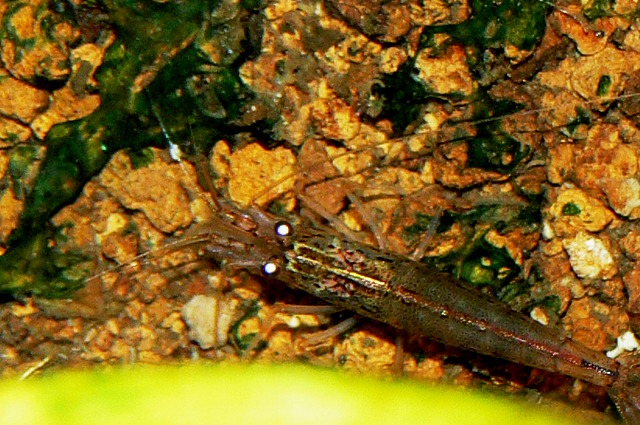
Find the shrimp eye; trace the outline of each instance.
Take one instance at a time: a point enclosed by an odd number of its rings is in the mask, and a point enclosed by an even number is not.
[[[291,236],[293,233],[293,226],[288,222],[284,221],[280,221],[275,224],[275,228],[274,229],[276,236],[283,238]]]
[[[280,266],[279,262],[276,258],[272,258],[265,262],[262,266],[262,271],[265,276],[272,276],[276,275],[279,271],[280,270]]]

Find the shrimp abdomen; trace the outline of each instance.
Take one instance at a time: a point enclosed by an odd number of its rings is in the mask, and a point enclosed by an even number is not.
[[[562,373],[600,385],[611,386],[617,375],[618,363],[602,354],[589,349],[570,340],[562,330],[545,326],[514,310],[499,301],[466,286],[453,276],[426,265],[413,262],[405,261],[398,264],[389,285],[390,290],[383,296],[381,313],[385,316],[376,318],[398,327],[447,344],[549,371]]]

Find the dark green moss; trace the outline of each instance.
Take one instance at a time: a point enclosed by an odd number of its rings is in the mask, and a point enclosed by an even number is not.
[[[511,137],[507,133],[497,132],[480,134],[469,140],[468,160],[467,165],[471,167],[479,168],[491,171],[496,171],[505,173],[511,171],[528,152],[526,148],[517,140]]]
[[[289,211],[286,205],[287,204],[277,200],[275,201],[270,203],[268,207],[268,211],[273,214],[280,217],[286,217],[289,213]]]
[[[138,225],[137,222],[133,220],[128,222],[126,226],[121,232],[122,236],[133,235],[137,235],[141,234],[139,232],[140,230]]]
[[[383,107],[381,117],[388,117],[392,122],[396,131],[401,132],[408,126],[419,118],[422,112],[423,105],[430,99],[430,94],[425,85],[418,81],[414,76],[415,69],[412,63],[406,62],[397,72],[383,76],[383,85],[374,87],[373,95],[384,99]]]
[[[588,2],[586,6],[583,11],[584,16],[590,21],[593,21],[600,18],[611,16],[614,14],[613,9],[613,0],[593,0]]]
[[[515,262],[509,255],[508,251],[504,248],[497,248],[481,240],[465,258],[460,267],[459,272],[459,276],[473,286],[490,286],[498,289],[510,282],[519,272],[519,268]]]
[[[495,204],[493,205],[481,205],[464,212],[445,211],[442,215],[436,233],[446,231],[455,222],[461,230],[461,234],[466,235],[465,240],[460,249],[453,251],[442,257],[424,260],[452,273],[474,286],[491,286],[504,301],[508,301],[517,296],[527,294],[529,285],[521,279],[517,279],[520,273],[520,268],[506,248],[497,248],[486,241],[485,236],[490,229],[503,233],[519,229],[532,232],[537,230],[541,219],[540,206],[524,204]],[[414,244],[431,229],[432,218],[417,213],[415,223],[404,229],[404,235],[408,242]]]
[[[416,213],[414,217],[415,221],[413,224],[408,226],[403,229],[403,234],[406,241],[413,244],[418,238],[422,237],[433,228],[434,222],[433,224],[434,217],[421,213]],[[438,220],[437,226],[434,233],[442,233],[447,231],[450,229],[454,222],[453,216],[448,212],[444,212]]]
[[[198,30],[206,11],[211,9],[213,3],[202,2],[174,3],[159,4],[154,2],[128,1],[108,1],[108,6],[119,37],[106,53],[103,65],[96,74],[101,89],[102,105],[96,112],[84,119],[55,126],[49,133],[44,143],[47,147],[47,153],[35,182],[26,201],[20,227],[12,234],[11,243],[24,238],[43,226],[58,209],[76,197],[84,184],[103,167],[112,153],[123,148],[129,148],[131,152],[161,141],[149,136],[149,106],[145,98],[134,90],[136,78],[151,65],[162,52],[173,50]],[[175,17],[184,17],[186,22],[181,22]]]
[[[507,282],[498,290],[496,294],[498,298],[502,301],[506,303],[513,303],[517,298],[522,297],[530,298],[531,291],[531,287],[529,283],[524,280],[520,279],[512,279],[511,281]]]
[[[246,9],[254,11],[257,10],[262,9],[267,6],[266,5],[266,1],[264,0],[241,0],[240,2],[240,6]]]
[[[575,216],[580,214],[581,210],[579,206],[573,203],[569,202],[569,203],[564,204],[562,208],[562,214],[566,216]]]
[[[153,162],[155,158],[154,151],[150,149],[143,149],[141,150],[129,151],[129,157],[131,161],[131,164],[134,169],[144,168]]]
[[[48,227],[46,230],[31,238],[17,245],[0,258],[0,289],[15,296],[27,293],[52,298],[67,297],[82,286],[91,273],[91,264],[86,256],[77,251],[65,252],[61,251],[57,248],[59,244],[57,240],[61,237],[61,232]]]
[[[28,190],[27,183],[30,179],[35,167],[36,161],[39,157],[39,151],[38,147],[31,145],[21,145],[14,148],[9,158],[8,169],[9,175],[11,178],[13,189],[16,196],[21,199],[25,197]]]
[[[597,91],[596,92],[598,96],[605,96],[608,94],[612,84],[612,80],[610,76],[608,75],[603,75],[600,79],[598,85]]]
[[[537,303],[539,305],[544,307],[548,310],[557,313],[561,311],[562,306],[562,302],[559,296],[555,295],[546,297]]]
[[[571,136],[573,135],[578,127],[584,124],[588,125],[592,123],[592,119],[590,111],[582,107],[576,107],[576,114],[575,118],[571,119],[569,122],[562,130],[566,135]]]
[[[474,105],[473,123],[475,121],[476,133],[471,137],[466,133],[454,135],[450,141],[467,139],[469,158],[467,166],[509,174],[529,153],[531,149],[503,130],[501,120],[495,118],[510,114],[522,109],[523,105],[505,100],[496,101],[480,89],[466,99]],[[395,73],[385,76],[382,85],[373,87],[373,94],[383,102],[381,117],[390,119],[398,133],[402,134],[408,126],[417,122],[424,112],[424,106],[430,102],[454,104],[463,100],[464,96],[454,93],[443,95],[435,93],[415,77],[414,65],[408,62]],[[462,129],[458,122],[450,122],[449,126]]]
[[[538,228],[542,218],[541,210],[539,205],[521,204],[492,204],[480,205],[467,211],[462,212],[444,211],[438,221],[435,234],[446,232],[456,223],[468,229],[469,234],[476,228],[485,229],[489,227],[503,233],[518,229],[525,229],[529,231],[534,231]],[[420,213],[416,213],[414,223],[404,228],[403,233],[405,240],[409,243],[415,243],[418,238],[424,237],[425,233],[432,230],[433,217]],[[448,262],[455,262],[459,259],[443,259]],[[480,239],[482,235],[476,235],[474,239]],[[470,250],[475,249],[470,246]]]
[[[546,28],[546,14],[550,5],[540,0],[503,0],[499,2],[493,2],[481,0],[472,1],[473,15],[470,19],[458,25],[441,27],[437,31],[448,33],[463,44],[475,46],[481,50],[503,46],[508,43],[513,45],[520,49],[530,50],[540,41]]]

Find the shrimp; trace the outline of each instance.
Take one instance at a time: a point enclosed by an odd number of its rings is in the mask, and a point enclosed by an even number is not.
[[[348,39],[333,36],[344,24],[322,13],[322,7],[296,9],[290,4],[268,5],[269,24],[263,54],[243,67],[242,74],[265,102],[282,103],[284,111],[272,133],[299,148],[299,170],[286,171],[297,179],[280,198],[266,196],[262,187],[247,196],[237,189],[267,180],[259,173],[244,182],[237,178],[259,164],[224,174],[225,163],[231,168],[238,162],[224,143],[217,143],[211,159],[221,193],[232,200],[201,215],[203,196],[192,189],[191,166],[185,163],[142,179],[143,171],[123,166],[122,154],[88,189],[75,214],[68,214],[77,225],[69,233],[88,226],[81,211],[96,200],[102,219],[91,225],[103,244],[103,257],[126,265],[97,275],[87,284],[118,296],[118,309],[103,307],[104,314],[116,312],[108,330],[92,330],[80,342],[86,360],[112,360],[103,347],[136,347],[126,352],[127,359],[152,361],[163,353],[191,350],[192,355],[214,356],[187,343],[176,303],[157,300],[155,291],[161,287],[168,299],[180,301],[210,289],[200,276],[183,284],[167,277],[175,268],[166,251],[183,254],[196,247],[230,267],[269,276],[367,317],[459,347],[584,379],[607,389],[627,423],[638,423],[634,365],[604,357],[602,346],[610,347],[611,337],[629,326],[624,320],[587,329],[599,338],[589,341],[579,320],[569,321],[573,340],[562,329],[545,327],[462,285],[460,277],[497,294],[517,293],[509,299],[518,310],[528,310],[548,299],[559,300],[557,308],[538,308],[547,319],[581,316],[567,312],[577,304],[599,318],[626,301],[615,261],[633,256],[635,200],[620,188],[633,188],[637,166],[635,123],[619,110],[633,110],[624,101],[638,59],[631,48],[624,52],[626,69],[596,67],[623,53],[610,45],[583,58],[566,44],[548,44],[542,56],[526,62],[524,51],[509,51],[514,63],[524,60],[526,66],[512,68],[513,80],[493,86],[494,99],[516,99],[526,112],[504,116],[498,113],[478,123],[476,102],[456,100],[473,89],[463,49],[434,35],[433,57],[422,53],[415,58],[417,73],[400,75],[400,84],[389,79],[353,86],[335,74],[344,67],[365,76],[379,56],[387,73],[397,75],[410,54],[417,52],[417,33],[408,34],[406,47],[378,43],[350,30]],[[379,118],[379,88],[398,91],[416,79],[439,89],[444,80],[462,81],[444,94],[439,92],[405,117],[401,132],[414,135],[395,140],[390,120]],[[407,259],[439,210],[444,210],[442,224],[424,251],[425,257],[450,257],[449,273]],[[293,233],[273,232],[280,219],[265,211],[292,209],[291,193],[299,202],[302,224],[290,223]],[[536,303],[503,283],[512,281],[530,284],[540,293]],[[116,187],[118,175],[144,182],[139,193]],[[156,328],[165,332],[155,339],[149,329],[131,330],[128,320],[147,325],[159,317]],[[574,23],[564,12],[550,18],[564,31]],[[299,37],[305,26],[328,31],[326,37]],[[608,34],[577,43],[584,51],[613,36]],[[617,252],[612,237],[623,228],[631,234]],[[500,122],[506,134],[485,135],[487,122]],[[320,46],[318,55],[308,53],[296,43]],[[291,180],[283,177],[265,185],[279,189]],[[282,74],[270,78],[260,73],[270,66]],[[281,43],[272,40],[280,27],[286,36]],[[452,75],[429,74],[434,69],[453,70]],[[595,306],[580,302],[599,293]],[[184,231],[173,245],[166,235]],[[626,283],[633,290],[633,273],[625,273]],[[159,257],[166,263],[158,266],[145,262]],[[594,119],[579,112],[591,106]],[[153,209],[139,200],[158,200]],[[565,74],[590,77],[586,79],[557,77]],[[620,172],[608,175],[603,163]],[[603,261],[589,265],[596,252]],[[293,73],[302,79],[294,85],[290,82]],[[321,68],[332,78],[317,77]],[[295,52],[287,63],[283,52]],[[271,167],[287,169],[286,161]],[[140,243],[131,236],[136,232],[142,235]],[[122,270],[126,278],[112,277]],[[192,268],[177,273],[190,275]],[[547,290],[544,281],[556,286]],[[135,269],[144,262],[148,269]]]
[[[554,85],[552,72],[523,87],[506,84],[496,88],[496,93],[534,97],[527,113],[498,117],[520,140],[502,139],[504,149],[496,149],[463,123],[473,113],[460,108],[455,126],[440,126],[445,107],[430,110],[416,133],[438,136],[409,137],[397,144],[369,126],[361,125],[361,138],[351,137],[354,145],[319,160],[317,155],[338,150],[329,143],[304,143],[302,150],[309,149],[303,171],[296,174],[305,190],[296,197],[315,215],[314,220],[352,236],[348,243],[325,228],[308,232],[295,225],[292,236],[264,233],[278,221],[254,206],[261,194],[238,201],[260,231],[255,234],[244,234],[236,242],[244,248],[224,252],[219,246],[211,251],[231,264],[240,262],[257,274],[266,274],[336,305],[409,332],[452,345],[588,381],[606,389],[627,423],[638,423],[638,399],[633,359],[616,361],[577,341],[589,339],[577,333],[573,339],[562,329],[546,327],[477,292],[471,291],[460,282],[459,275],[486,286],[493,278],[513,279],[516,266],[524,268],[525,278],[536,277],[528,268],[536,260],[564,261],[565,269],[537,268],[542,277],[564,278],[569,285],[576,280],[597,281],[610,299],[622,300],[623,296],[610,238],[603,231],[615,220],[632,215],[633,203],[623,202],[615,185],[634,185],[637,154],[620,143],[621,138],[631,145],[635,126],[615,113],[594,125],[574,116],[577,106],[593,103],[594,109],[607,110],[611,102],[628,100],[622,91],[604,99],[595,92],[608,85],[610,69],[595,72],[596,87],[576,87],[579,97]],[[412,226],[425,230],[419,216],[433,217],[440,206],[449,211],[447,235],[438,234],[428,255],[462,254],[455,275],[408,260],[407,229]],[[347,140],[349,128],[337,128],[346,107],[326,86],[321,89],[329,99],[324,106],[338,110],[318,120],[318,139]],[[515,264],[502,264],[488,279],[481,266],[466,267],[465,259],[477,255],[473,250],[490,240],[489,245],[508,251]],[[470,205],[485,206],[495,214],[488,224],[464,226],[450,217],[470,210]],[[628,152],[631,164],[620,167],[621,175],[607,175],[595,183],[593,175],[602,175],[602,160],[610,164],[614,149]],[[543,199],[543,233],[530,222],[514,229],[513,220],[530,212],[529,207]],[[588,73],[597,65],[567,61],[558,66],[565,72]],[[585,151],[602,148],[600,140],[608,140],[612,150],[589,157],[574,147],[586,147]],[[359,223],[354,216],[374,227],[368,240],[359,239]],[[340,170],[317,179],[312,162]],[[295,125],[282,130],[286,139],[296,141]],[[624,137],[611,122],[618,119],[630,132]],[[566,161],[584,162],[585,166],[575,170],[566,170]],[[525,246],[518,247],[508,235],[519,233]],[[555,95],[566,109],[546,104]],[[603,211],[605,204],[613,208],[618,216]],[[349,192],[355,192],[362,205],[350,199]],[[378,178],[384,183],[375,189],[370,183]],[[498,261],[482,255],[478,263]],[[612,328],[623,329],[627,323],[612,323]],[[563,301],[562,312],[566,312],[571,302]],[[477,135],[473,145],[462,141]],[[366,138],[384,139],[368,145]],[[594,44],[604,36],[593,33]],[[427,133],[427,127],[433,123],[437,130]],[[521,68],[521,79],[529,78]],[[399,170],[398,163],[410,165]],[[568,237],[565,245],[558,239]],[[607,54],[619,54],[608,48]]]
[[[252,232],[243,233],[223,227],[212,230],[217,234],[235,235],[240,244],[234,249],[212,245],[206,249],[227,261],[241,264],[253,272],[283,281],[292,287],[305,291],[332,304],[405,331],[468,350],[556,373],[568,375],[606,388],[625,423],[634,424],[640,420],[640,379],[636,358],[627,363],[621,363],[571,340],[563,331],[545,326],[493,299],[472,289],[451,275],[432,267],[341,239],[326,232],[295,226],[256,209],[250,209],[234,214],[253,220]]]

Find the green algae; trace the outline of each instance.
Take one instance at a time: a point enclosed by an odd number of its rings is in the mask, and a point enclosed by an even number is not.
[[[454,36],[465,41],[465,44],[475,44],[481,49],[491,48],[500,45],[511,44],[520,49],[530,50],[542,39],[546,26],[546,16],[549,5],[541,0],[506,0],[498,3],[479,0],[473,0],[472,5],[474,12],[474,17],[458,27],[453,32]]]
[[[52,298],[68,297],[76,290],[82,287],[85,281],[93,271],[92,265],[88,256],[79,251],[68,251],[57,248],[64,237],[61,229],[47,227],[45,230],[25,240],[0,257],[0,275],[2,286],[2,290],[16,296],[29,294]]]
[[[564,204],[561,211],[563,215],[568,216],[574,216],[578,215],[582,212],[581,211],[580,207],[576,204],[571,202]]]
[[[488,286],[498,289],[511,282],[513,278],[519,274],[520,269],[505,248],[497,248],[483,240],[479,240],[470,252],[465,257],[458,271],[458,276],[473,286],[479,287]]]
[[[228,37],[229,26],[240,21],[215,25],[211,23],[220,1],[176,2],[159,3],[152,1],[120,0],[105,0],[103,6],[108,12],[111,27],[118,37],[107,51],[102,65],[96,74],[101,96],[101,106],[86,118],[54,126],[41,144],[47,148],[43,158],[37,147],[18,148],[10,158],[9,169],[17,194],[25,200],[18,228],[8,237],[8,251],[0,260],[0,290],[14,294],[32,293],[47,297],[57,297],[70,292],[82,285],[86,276],[79,274],[64,274],[65,267],[85,261],[74,254],[58,251],[52,237],[58,232],[48,223],[54,214],[77,197],[85,184],[103,168],[114,152],[125,149],[131,152],[137,167],[149,162],[145,148],[151,146],[167,146],[152,111],[151,102],[157,103],[161,114],[167,118],[170,133],[186,140],[215,140],[215,133],[233,126],[230,122],[237,118],[248,95],[238,76],[235,60],[241,52],[236,52],[227,67],[213,66],[197,43],[210,43],[217,37]],[[197,77],[205,74],[211,75],[212,84],[197,91],[186,87]],[[223,114],[211,112],[211,104],[225,105]],[[143,91],[141,76],[149,74],[154,76]],[[34,166],[36,159],[42,160],[36,175]],[[12,32],[6,18],[4,32]],[[51,265],[46,264],[54,257],[58,259]],[[165,64],[158,58],[169,58]],[[181,97],[174,93],[187,93]]]

